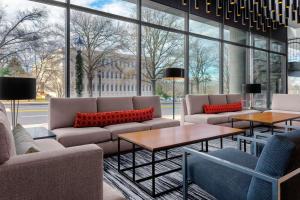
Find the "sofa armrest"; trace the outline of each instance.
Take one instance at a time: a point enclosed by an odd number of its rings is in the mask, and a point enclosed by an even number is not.
[[[42,152],[16,156],[12,158],[0,166],[0,184],[1,186],[0,199],[5,200],[16,200],[20,199],[25,200],[48,200],[52,199],[61,200],[69,199],[76,200],[80,200],[84,199],[95,200],[103,200],[103,154],[102,149],[95,145],[86,145],[82,146],[72,147],[57,151]]]

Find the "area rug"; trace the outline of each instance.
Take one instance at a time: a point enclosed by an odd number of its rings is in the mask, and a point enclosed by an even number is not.
[[[107,183],[122,192],[127,199],[132,200],[150,200],[154,199],[146,193],[141,190],[133,183],[122,175],[118,173],[117,166],[118,161],[116,156],[111,156],[113,157],[106,158],[104,162],[104,178]],[[180,185],[182,182],[182,175],[180,171],[179,171],[156,179],[156,186],[157,192],[163,191],[167,188],[174,186]],[[215,200],[215,198],[201,189],[197,185],[191,184],[189,187],[189,200]],[[156,198],[156,199],[161,200],[182,200],[182,194],[181,190],[177,190]],[[151,160],[151,154],[145,150],[136,152],[136,163],[141,164]],[[168,169],[173,169],[177,167],[177,165],[171,162],[165,162],[156,165],[156,172],[158,173],[164,171]],[[137,178],[144,177],[150,174],[151,171],[150,166],[139,168],[136,172]],[[209,151],[214,151],[220,149],[220,139],[209,141]],[[237,148],[237,142],[230,139],[226,137],[223,142],[224,148],[229,147]],[[131,153],[122,156],[122,166],[131,167]],[[181,153],[182,148],[177,148],[169,151],[169,156],[176,155]],[[194,144],[189,146],[195,149],[200,150],[202,144]],[[156,159],[165,158],[165,152],[160,152],[162,153],[158,153]],[[143,183],[147,187],[151,188],[151,181]],[[181,164],[181,159],[176,159],[175,162]],[[249,151],[249,147],[247,144],[247,151]],[[129,171],[127,175],[132,175]]]

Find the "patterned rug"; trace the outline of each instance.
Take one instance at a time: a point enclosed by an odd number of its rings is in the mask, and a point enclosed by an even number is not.
[[[104,164],[104,178],[106,182],[123,193],[126,198],[130,200],[149,200],[154,199],[139,188],[129,180],[122,175],[118,173],[117,166],[117,156],[111,156],[113,157],[106,158]],[[182,177],[181,170],[177,172],[173,173],[162,177],[156,178],[156,188],[157,192],[159,192],[169,188],[170,187],[180,185],[182,182]],[[189,187],[189,200],[215,200],[215,198],[201,189],[197,185],[191,184]],[[149,162],[151,159],[151,154],[145,150],[136,152],[136,163],[141,164],[145,162]],[[182,194],[181,190],[177,190],[164,195],[155,199],[164,200],[177,200],[182,199]],[[168,169],[173,169],[179,166],[175,164],[167,161],[156,165],[156,173],[164,171]],[[144,177],[150,175],[151,169],[151,165],[146,167],[139,168],[136,171],[137,178]],[[220,139],[209,141],[209,151],[214,151],[220,149]],[[223,142],[224,148],[229,147],[237,148],[237,142],[232,140],[229,138],[225,138]],[[122,156],[122,166],[131,167],[131,153]],[[181,148],[177,148],[169,151],[169,156],[181,154]],[[202,144],[194,144],[189,146],[195,149],[200,150]],[[165,152],[160,152],[162,153],[158,153],[156,159],[165,158]],[[147,181],[142,184],[151,189],[151,181]],[[180,158],[173,160],[180,165],[182,162]],[[247,145],[247,151],[249,151],[249,145]],[[130,171],[128,171],[128,175],[132,176],[131,175]]]

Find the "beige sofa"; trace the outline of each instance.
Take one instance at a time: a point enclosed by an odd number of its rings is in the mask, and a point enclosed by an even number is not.
[[[50,100],[49,119],[49,129],[53,131],[57,136],[57,140],[66,147],[88,144],[96,144],[104,150],[104,154],[112,154],[117,152],[117,135],[124,133],[142,131],[170,127],[179,126],[181,122],[174,120],[162,118],[160,100],[159,96],[150,96],[144,97],[138,96],[136,97],[111,97],[89,98],[53,98]],[[126,110],[141,109],[153,106],[154,110],[154,119],[140,123],[135,122],[119,124],[102,127],[73,128],[74,119],[77,112],[98,112],[113,111]],[[122,140],[121,147],[122,151],[130,150],[133,146]]]
[[[4,111],[4,106],[0,102],[0,183],[1,187],[0,198],[2,200],[67,200],[67,199],[78,200],[86,199],[93,200],[120,200],[125,199],[122,194],[103,182],[103,153],[102,149],[93,144],[68,148],[64,147],[55,140],[49,139],[35,140],[36,144],[41,152],[21,155],[16,155],[15,145],[8,119]]]
[[[182,123],[206,124],[212,124],[226,126],[232,126],[232,117],[238,115],[246,114],[251,113],[256,113],[261,112],[256,110],[245,110],[234,112],[228,112],[216,114],[205,114],[203,111],[203,104],[223,104],[241,102],[242,98],[240,94],[230,94],[228,95],[186,95],[186,96],[182,103],[182,115],[181,117]],[[249,122],[241,121],[237,121],[239,122],[234,122],[234,127],[244,128],[249,127]]]

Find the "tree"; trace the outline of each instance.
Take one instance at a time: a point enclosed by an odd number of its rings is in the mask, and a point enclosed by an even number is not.
[[[81,97],[82,96],[83,86],[83,62],[82,58],[81,51],[78,51],[78,53],[76,57],[76,67],[75,65],[76,71],[76,92],[78,97]]]
[[[191,48],[191,53],[190,66],[189,70],[191,74],[192,78],[196,85],[196,89],[197,93],[200,93],[200,87],[202,83],[202,87],[201,90],[204,94],[207,93],[207,85],[211,80],[212,78],[210,70],[214,67],[214,65],[216,58],[215,53],[211,50],[213,50],[212,47],[208,47],[204,45],[201,41],[197,39],[197,40],[193,41],[190,48]]]
[[[83,69],[87,76],[88,81],[87,85],[89,96],[93,97],[93,81],[97,72],[100,73],[102,69],[110,63],[104,61],[106,58],[114,54],[114,52],[122,50],[122,46],[121,39],[125,34],[125,30],[121,27],[119,22],[109,19],[88,14],[77,12],[73,12],[71,20],[73,37],[81,37],[83,41],[83,48],[82,52],[83,60]]]
[[[30,10],[32,11],[27,11],[19,12],[16,18],[10,21],[4,20],[5,15],[5,11],[0,8],[0,63],[7,63],[11,56],[15,56],[20,52],[24,51],[28,48],[26,43],[34,41],[39,40],[39,34],[42,29],[36,28],[38,29],[32,29],[28,28],[30,24],[35,24],[35,27],[38,27],[37,24],[40,24],[44,16],[44,12],[40,10],[36,9]]]
[[[183,47],[183,39],[180,38],[180,35],[167,31],[146,26],[144,26],[142,32],[142,47],[143,69],[142,71],[143,81],[150,83],[152,87],[152,91],[155,96],[156,92],[156,85],[158,80],[162,79],[164,70],[166,67],[183,66],[180,62],[183,57],[182,49]],[[149,9],[145,9],[142,14],[143,18],[142,20],[148,22],[168,27],[179,27],[176,16],[171,16],[168,14],[163,12],[159,12]]]

